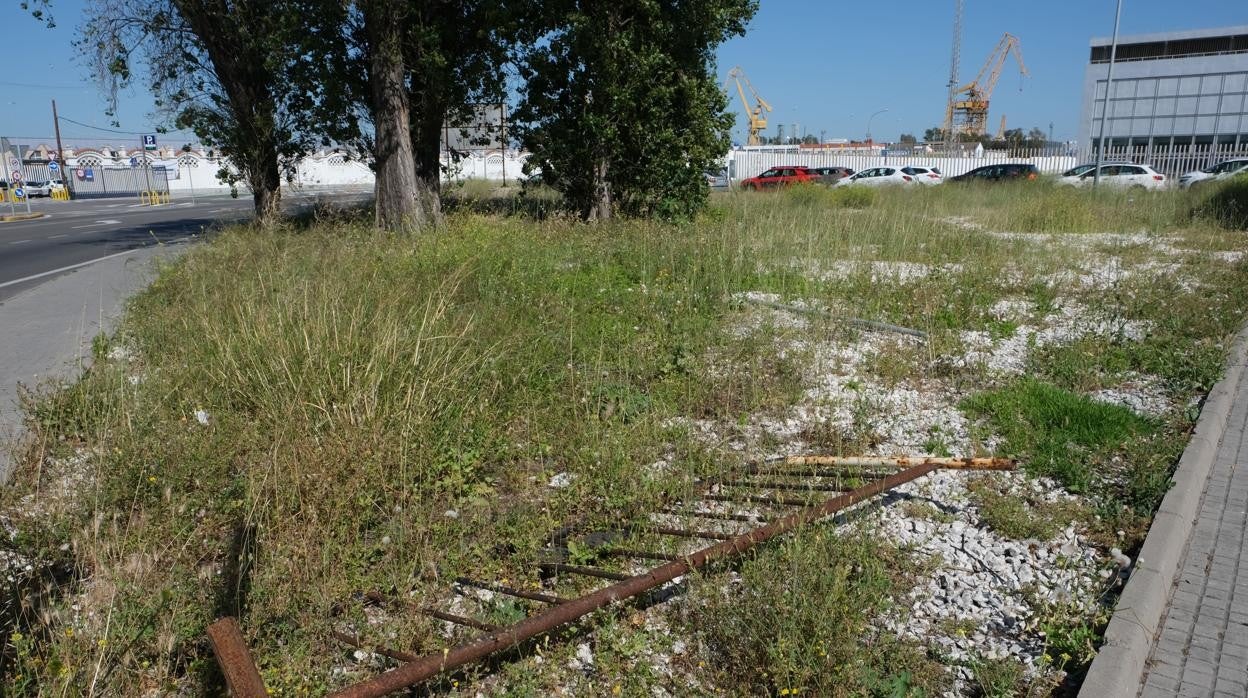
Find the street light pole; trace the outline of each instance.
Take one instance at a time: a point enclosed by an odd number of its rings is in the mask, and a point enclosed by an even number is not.
[[[1099,129],[1096,165],[1094,176],[1094,188],[1099,185],[1105,145],[1104,138],[1105,126],[1110,114],[1110,102],[1112,94],[1112,80],[1123,0],[1117,0],[1117,6],[1113,34],[1111,41],[1111,50],[1107,73],[1105,101]]]
[[[890,110],[888,108],[884,108],[877,111],[870,115],[867,124],[866,135],[866,139],[868,143],[872,143],[871,128],[871,123],[876,116]]]

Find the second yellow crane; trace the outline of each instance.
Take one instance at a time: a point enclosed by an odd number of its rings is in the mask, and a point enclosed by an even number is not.
[[[747,145],[762,145],[761,135],[767,126],[767,119],[764,113],[773,111],[772,106],[762,98],[749,81],[741,67],[737,65],[728,72],[728,80],[734,81],[745,111],[748,124],[748,134]],[[756,103],[753,108],[746,96],[745,90],[747,86]]]
[[[947,106],[945,120],[945,132],[955,137],[964,134],[974,137],[985,135],[990,98],[1000,77],[1007,57],[1012,53],[1019,65],[1021,77],[1030,75],[1022,58],[1019,38],[1009,33],[1005,33],[974,80],[957,88]]]

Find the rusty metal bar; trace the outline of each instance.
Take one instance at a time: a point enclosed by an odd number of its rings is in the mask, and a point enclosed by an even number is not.
[[[615,557],[621,557],[633,559],[649,559],[669,561],[675,561],[683,558],[677,555],[672,554],[647,551],[623,548],[608,550],[606,554]]]
[[[212,649],[224,676],[229,692],[237,698],[267,698],[268,693],[254,661],[251,656],[236,618],[231,616],[218,619],[207,627],[207,633]]]
[[[784,506],[806,507],[811,505],[811,500],[790,498],[774,495],[720,494],[705,494],[700,499],[722,502],[752,502]]]
[[[332,630],[330,635],[338,641],[361,650],[384,656],[402,662],[416,661],[420,656],[413,653],[381,647],[368,647],[359,636]]]
[[[565,564],[563,563],[542,563],[538,566],[555,573],[564,573],[575,574],[617,581],[629,579],[629,575],[613,572],[592,567]]]
[[[712,540],[728,540],[736,536],[734,534],[728,534],[719,532],[692,530],[659,526],[641,525],[628,527],[629,532],[689,538],[696,538]]]
[[[489,624],[466,617],[441,611],[431,607],[420,607],[412,606],[413,610],[433,618],[476,629],[488,632],[493,632],[498,630],[499,626]]]
[[[517,624],[440,653],[431,654],[333,694],[333,698],[376,698],[417,684],[439,673],[461,666],[545,633],[596,610],[653,589],[714,561],[741,553],[800,526],[814,522],[883,492],[923,476],[937,469],[935,464],[924,464],[906,469],[857,489],[829,499],[819,505],[806,508],[734,538],[700,550],[679,561],[673,561],[642,574],[626,578],[617,583],[557,606],[552,607]]]
[[[931,465],[944,469],[1011,470],[1016,466],[1016,460],[1004,458],[949,458],[927,457],[854,457],[828,456],[793,456],[784,459],[785,465],[824,465],[858,467],[893,467],[904,468],[922,465]]]
[[[742,522],[749,523],[766,523],[769,519],[763,516],[753,516],[742,514],[727,513],[708,511],[699,511],[695,510],[683,511],[674,510],[669,508],[658,513],[671,516],[706,518],[711,519]]]
[[[791,469],[780,467],[782,468],[770,468],[758,471],[753,474],[772,476],[807,477],[815,477],[829,479],[848,479],[869,480],[882,478],[897,470],[893,469],[884,472],[878,471],[857,471],[848,469],[840,470],[805,469]]]
[[[402,606],[414,612],[452,623],[488,632],[498,631],[499,627],[466,617],[441,611],[432,607],[418,605],[406,599],[392,598],[378,592],[372,591],[364,594],[365,598],[380,604],[390,604]]]
[[[558,604],[565,603],[567,599],[552,595],[525,591],[490,582],[475,580],[463,576],[455,578],[455,582],[462,585],[491,591],[520,598],[551,604]]]
[[[721,481],[720,486],[742,487],[758,489],[785,489],[831,491],[848,491],[855,488],[841,485],[834,485],[810,483],[792,483],[739,481]]]

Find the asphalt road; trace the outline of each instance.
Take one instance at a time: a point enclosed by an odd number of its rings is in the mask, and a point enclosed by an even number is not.
[[[152,207],[139,204],[136,199],[101,199],[64,202],[42,199],[31,201],[31,210],[45,212],[44,218],[0,223],[0,303],[59,274],[103,258],[125,254],[140,248],[178,240],[224,223],[248,220],[252,215],[252,200],[247,194],[236,199],[224,194]],[[346,204],[367,199],[372,192],[357,191],[305,194],[284,193],[284,205],[288,210],[296,211],[320,201]],[[24,211],[26,205],[18,204],[18,212]],[[7,202],[1,210],[8,213]]]

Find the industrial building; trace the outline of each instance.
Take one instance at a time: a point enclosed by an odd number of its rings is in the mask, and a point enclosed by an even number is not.
[[[1104,135],[1107,148],[1129,152],[1163,155],[1187,151],[1230,151],[1248,147],[1248,24],[1217,29],[1166,32],[1119,37],[1113,72],[1113,83]],[[1090,55],[1085,74],[1080,140],[1099,148],[1102,118],[1105,112],[1111,38],[1095,38],[1090,41]]]

